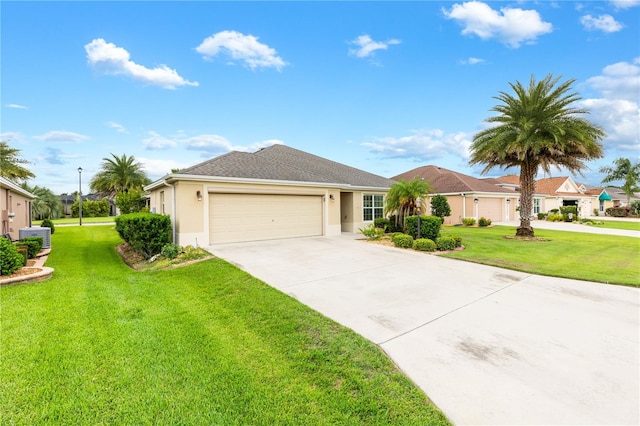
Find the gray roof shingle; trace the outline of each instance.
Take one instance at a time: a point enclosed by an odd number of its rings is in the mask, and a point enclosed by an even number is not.
[[[392,180],[314,155],[283,145],[276,144],[252,153],[233,151],[179,171],[179,174],[237,178],[335,184],[361,187],[388,188],[393,184]]]

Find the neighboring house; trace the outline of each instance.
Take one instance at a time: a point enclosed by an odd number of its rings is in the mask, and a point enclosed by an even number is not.
[[[308,236],[339,235],[343,232],[356,232],[374,219],[383,216],[384,198],[393,182],[386,178],[316,156],[284,145],[273,145],[253,153],[231,152],[165,176],[144,188],[149,194],[149,206],[152,212],[171,215],[174,241],[178,244],[207,246],[212,244]]]
[[[505,188],[483,179],[479,179],[440,167],[430,165],[417,168],[393,177],[394,180],[402,179],[410,181],[418,177],[430,182],[435,192],[433,195],[438,194],[446,196],[451,209],[451,216],[445,218],[445,225],[460,224],[463,217],[471,217],[477,219],[484,217],[495,222],[514,220],[518,219],[516,209],[519,203],[519,193],[512,188]],[[425,200],[426,213],[430,214],[430,201]]]
[[[16,183],[3,177],[0,177],[0,209],[1,235],[10,234],[13,240],[19,239],[19,231],[21,228],[30,227],[32,223],[31,208],[31,201],[36,198],[33,194],[23,189]]]
[[[594,208],[599,208],[599,202],[598,198],[601,191],[587,190],[584,185],[576,184],[571,177],[551,177],[537,180],[535,183],[534,208],[534,215],[540,212],[547,213],[553,209],[558,209],[564,206],[577,206],[579,217],[588,217],[592,215]]]
[[[615,187],[605,187],[604,190],[610,198],[609,202],[605,202],[604,209],[611,207],[628,207],[632,202],[640,200],[640,193],[636,193],[628,199],[627,195],[624,192],[621,188]]]

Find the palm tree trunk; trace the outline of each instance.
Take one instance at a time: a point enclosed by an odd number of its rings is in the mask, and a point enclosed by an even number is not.
[[[534,231],[531,225],[530,220],[532,212],[533,197],[535,190],[535,175],[537,171],[537,164],[527,161],[522,164],[520,175],[520,226],[516,232],[516,236],[527,237],[534,237]]]

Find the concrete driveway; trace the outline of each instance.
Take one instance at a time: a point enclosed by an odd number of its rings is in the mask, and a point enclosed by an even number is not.
[[[640,424],[640,289],[537,276],[368,243],[354,235],[281,240],[211,246],[212,253],[235,264],[256,277],[378,344],[455,424],[493,425],[616,424]]]

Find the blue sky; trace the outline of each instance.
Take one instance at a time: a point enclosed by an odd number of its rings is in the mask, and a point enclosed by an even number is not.
[[[33,163],[29,167],[38,176],[29,184],[45,186],[58,193],[78,190],[78,167],[82,167],[83,194],[89,191],[88,183],[109,153],[134,155],[154,181],[175,168],[189,166],[232,150],[251,152],[277,142],[389,178],[419,166],[433,164],[478,177],[482,168],[468,166],[468,148],[475,133],[484,128],[499,91],[509,91],[509,82],[528,82],[531,75],[541,78],[550,73],[576,79],[575,88],[583,98],[582,105],[591,110],[590,119],[606,129],[605,158],[591,163],[580,182],[599,184],[602,177],[596,170],[619,157],[640,158],[640,1],[396,2],[1,2],[1,137]],[[489,175],[507,174],[495,168]]]

